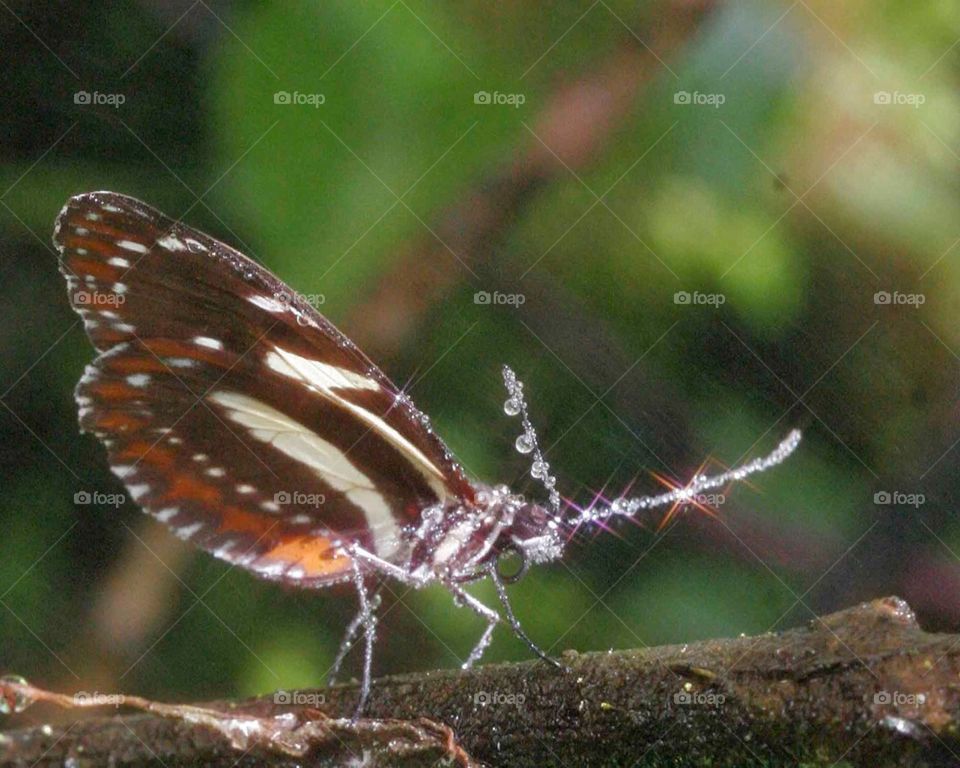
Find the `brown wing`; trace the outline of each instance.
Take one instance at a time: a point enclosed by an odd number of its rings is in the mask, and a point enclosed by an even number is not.
[[[105,191],[73,196],[58,216],[54,235],[71,300],[99,354],[76,387],[82,428],[97,435],[107,446],[111,467],[140,506],[179,534],[221,558],[269,578],[319,585],[343,578],[350,564],[338,545],[355,541],[390,561],[403,557],[402,528],[417,523],[422,509],[447,500],[473,501],[474,488],[424,416],[352,342],[273,274],[232,248],[165,216],[133,198]]]

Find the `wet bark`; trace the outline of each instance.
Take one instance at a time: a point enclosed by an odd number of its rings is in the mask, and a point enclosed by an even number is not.
[[[239,702],[216,702],[159,714],[125,714],[0,733],[0,765],[73,766],[117,764],[131,766],[344,766],[366,755],[366,765],[420,766],[440,763],[521,767],[592,765],[786,766],[809,765],[931,766],[960,764],[960,635],[924,633],[906,603],[891,596],[816,619],[809,626],[774,634],[597,654],[564,654],[565,672],[538,662],[486,666],[470,671],[449,670],[381,679],[375,683],[365,721],[349,723],[357,692],[353,685]],[[213,722],[194,713],[215,713]]]

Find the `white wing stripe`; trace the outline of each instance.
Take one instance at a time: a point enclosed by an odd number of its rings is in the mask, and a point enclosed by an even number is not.
[[[399,543],[400,528],[387,501],[369,478],[360,471],[341,450],[306,427],[257,399],[234,392],[215,392],[207,397],[226,410],[229,418],[247,428],[252,437],[273,447],[310,468],[325,482],[342,493],[364,512],[368,526],[375,534],[375,545],[379,556],[386,558],[393,554]]]
[[[266,357],[267,364],[274,371],[304,384],[311,390],[345,408],[369,425],[379,434],[403,453],[420,473],[441,501],[449,496],[444,480],[444,474],[421,451],[396,430],[382,419],[336,393],[334,389],[357,389],[378,390],[381,386],[372,379],[354,372],[314,360],[308,359],[276,346]]]

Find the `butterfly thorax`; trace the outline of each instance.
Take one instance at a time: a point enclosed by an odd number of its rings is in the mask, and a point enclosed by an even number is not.
[[[416,575],[460,582],[471,581],[482,577],[491,563],[507,551],[516,551],[528,562],[541,562],[557,558],[563,547],[557,532],[558,527],[546,510],[535,504],[527,503],[522,496],[511,493],[505,485],[491,488],[482,487],[476,495],[476,503],[436,505],[423,511],[420,525],[412,534],[414,539],[409,568]]]

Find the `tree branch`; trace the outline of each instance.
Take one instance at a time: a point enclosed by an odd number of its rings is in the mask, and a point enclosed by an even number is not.
[[[566,673],[538,662],[486,666],[469,672],[451,670],[386,678],[375,683],[366,716],[383,720],[349,722],[357,691],[350,685],[312,692],[309,702],[265,698],[241,702],[217,702],[197,707],[151,704],[151,713],[85,720],[66,727],[34,727],[0,734],[0,765],[63,766],[70,757],[85,757],[92,764],[118,763],[129,766],[342,765],[364,753],[368,765],[434,765],[441,757],[460,765],[546,766],[551,765],[830,765],[842,759],[857,765],[907,766],[956,765],[960,760],[960,636],[924,633],[906,603],[891,596],[813,620],[809,626],[782,633],[602,654],[565,653]]]

